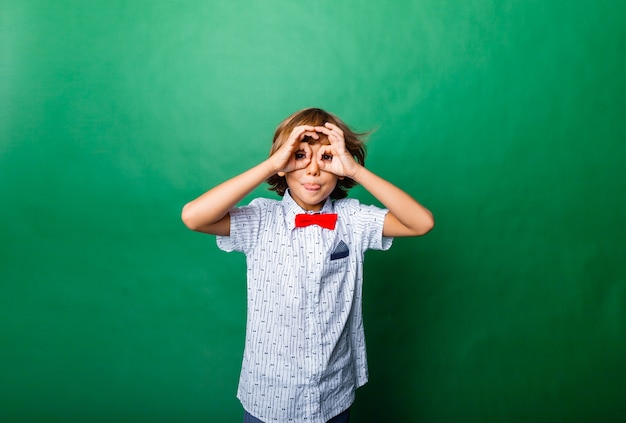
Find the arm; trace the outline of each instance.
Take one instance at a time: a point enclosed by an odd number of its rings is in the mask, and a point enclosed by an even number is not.
[[[434,226],[433,214],[404,191],[365,168],[357,163],[358,167],[352,178],[366,189],[389,210],[385,218],[383,229],[383,236],[396,237],[421,236],[429,232]]]
[[[300,142],[305,136],[318,137],[312,126],[299,126],[294,129],[287,140],[280,149],[269,158],[261,163],[213,188],[184,206],[182,212],[182,220],[189,229],[210,234],[228,236],[230,235],[230,217],[229,210],[269,177],[278,172],[288,172],[298,168],[307,166],[311,158],[310,149],[304,151],[307,157],[303,160],[296,161],[294,152],[300,147]]]
[[[189,229],[210,234],[228,236],[230,235],[230,217],[229,210],[267,178],[275,173],[270,162],[267,160],[239,175],[215,187],[184,206],[182,212],[182,220]]]
[[[342,130],[335,125],[328,123],[323,127],[316,127],[316,131],[326,134],[331,144],[318,150],[318,160],[322,169],[332,172],[341,177],[347,176],[359,183],[389,210],[385,218],[383,229],[383,236],[398,237],[418,236],[427,234],[434,226],[434,221],[432,213],[401,189],[370,171],[355,161],[351,154],[346,149]],[[319,159],[323,154],[329,154],[333,157],[329,164]]]

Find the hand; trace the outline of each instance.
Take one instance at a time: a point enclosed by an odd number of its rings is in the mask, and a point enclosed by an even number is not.
[[[301,141],[307,136],[315,139],[319,139],[319,135],[316,131],[314,126],[306,125],[294,127],[288,139],[284,143],[270,158],[275,171],[280,176],[284,176],[284,174],[295,170],[306,168],[309,164],[312,158],[312,151],[309,144]],[[305,157],[296,157],[296,153],[301,150]]]
[[[323,126],[316,126],[314,129],[315,131],[326,135],[331,145],[323,145],[318,149],[317,158],[320,169],[330,172],[341,178],[347,176],[354,179],[355,174],[357,173],[360,167],[350,152],[346,149],[343,131],[337,126],[328,122]]]

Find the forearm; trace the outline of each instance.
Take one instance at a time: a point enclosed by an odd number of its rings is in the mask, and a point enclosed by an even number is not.
[[[407,193],[388,181],[380,177],[364,167],[359,165],[357,170],[352,178],[361,185],[388,209],[391,216],[386,217],[384,232],[384,236],[416,236],[423,235],[430,231],[434,225],[434,221],[432,213]]]
[[[211,189],[199,197],[188,203],[183,208],[182,215],[182,219],[186,226],[193,230],[200,230],[218,222],[224,218],[230,209],[236,205],[248,194],[276,172],[268,160],[266,160],[258,165],[230,179]]]

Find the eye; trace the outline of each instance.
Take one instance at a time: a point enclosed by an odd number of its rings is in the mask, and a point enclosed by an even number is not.
[[[333,156],[330,154],[323,154],[322,156],[322,160],[327,161],[332,161]]]
[[[295,158],[296,160],[300,160],[306,158],[306,154],[302,151],[297,151],[295,154]]]

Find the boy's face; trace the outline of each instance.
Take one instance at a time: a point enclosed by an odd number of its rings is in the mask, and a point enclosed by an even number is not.
[[[338,181],[338,176],[330,172],[324,171],[319,168],[318,160],[329,160],[332,158],[327,156],[318,157],[318,153],[321,146],[329,144],[328,139],[323,139],[312,144],[305,142],[301,142],[299,150],[295,152],[296,160],[306,160],[304,152],[309,148],[311,151],[311,159],[309,163],[306,167],[285,174],[286,182],[289,188],[291,196],[297,204],[305,210],[310,211],[320,211],[326,200],[334,190]]]

